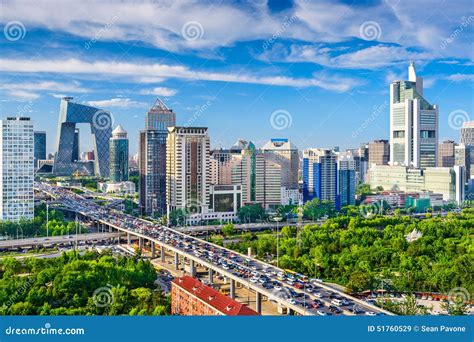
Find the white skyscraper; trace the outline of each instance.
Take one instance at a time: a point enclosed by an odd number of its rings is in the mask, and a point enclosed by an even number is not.
[[[390,164],[419,167],[433,167],[437,166],[438,135],[438,107],[429,103],[423,96],[423,79],[416,75],[414,63],[411,63],[408,71],[409,81],[394,81],[390,86]]]
[[[190,214],[201,213],[207,213],[209,208],[209,200],[211,180],[210,165],[210,141],[206,127],[169,127],[168,131],[166,151],[166,192],[167,210],[168,214],[174,210],[181,209]]]
[[[22,218],[28,219],[32,219],[34,215],[34,194],[33,190],[34,174],[34,138],[33,125],[29,118],[25,117],[10,117],[5,120],[0,120],[0,156],[1,160],[0,169],[1,180],[0,193],[0,220],[18,221]]]

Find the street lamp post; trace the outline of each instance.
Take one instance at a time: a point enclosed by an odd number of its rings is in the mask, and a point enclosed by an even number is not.
[[[46,203],[46,222],[47,238],[49,235],[48,227],[49,219],[49,205],[50,204]]]
[[[277,228],[277,267],[279,267],[279,223],[283,218],[279,216],[276,216],[271,219],[276,222],[277,225],[276,230]]]

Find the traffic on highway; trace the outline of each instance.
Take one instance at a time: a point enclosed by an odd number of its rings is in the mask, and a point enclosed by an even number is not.
[[[274,266],[240,254],[197,238],[180,233],[169,228],[128,215],[116,210],[99,205],[81,196],[63,188],[43,183],[36,183],[35,188],[50,195],[70,209],[98,221],[102,221],[121,228],[147,236],[180,250],[185,255],[192,255],[214,266],[239,278],[241,283],[260,289],[270,300],[288,303],[301,309],[297,310],[306,314],[323,316],[334,315],[376,315],[391,314],[369,303],[358,300],[325,284],[321,280],[308,278],[302,275],[280,269]]]

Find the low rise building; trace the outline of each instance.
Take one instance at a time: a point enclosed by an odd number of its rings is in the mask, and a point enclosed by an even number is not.
[[[174,315],[197,316],[211,316],[215,315],[230,316],[254,316],[259,314],[243,304],[236,301],[214,289],[189,276],[184,276],[179,278],[174,279],[171,284],[171,313]]]

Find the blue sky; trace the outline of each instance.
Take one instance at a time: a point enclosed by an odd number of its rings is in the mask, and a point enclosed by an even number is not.
[[[60,97],[65,95],[110,111],[116,124],[121,124],[129,133],[132,154],[137,150],[138,131],[144,127],[144,113],[158,95],[177,113],[178,125],[209,126],[212,147],[228,147],[239,138],[251,140],[260,145],[272,137],[291,138],[299,148],[339,146],[349,148],[374,139],[388,139],[389,124],[388,89],[393,79],[406,79],[409,61],[415,61],[418,75],[425,77],[425,98],[440,107],[440,138],[458,141],[460,123],[473,119],[473,60],[474,12],[470,1],[457,0],[455,6],[449,1],[243,1],[208,2],[204,1],[120,1],[49,2],[1,0],[0,13],[0,116],[29,115],[35,122],[35,129],[48,131],[48,153],[54,150]],[[91,147],[84,138],[83,150]],[[88,129],[84,126],[83,137]]]

